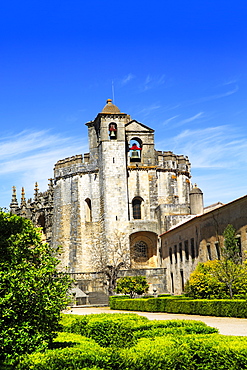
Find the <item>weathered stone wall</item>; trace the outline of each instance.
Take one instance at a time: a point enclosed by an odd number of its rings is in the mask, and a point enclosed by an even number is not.
[[[149,294],[153,294],[155,288],[155,293],[157,290],[157,294],[166,293],[167,291],[167,284],[166,269],[162,268],[157,268],[135,269],[134,268],[129,270],[120,270],[118,277],[119,278],[127,276],[145,276],[149,285]],[[99,296],[103,294],[108,295],[108,287],[106,278],[103,273],[95,272],[90,272],[86,273],[75,273],[70,275],[77,283],[79,288],[84,292],[90,296],[90,293],[97,293]]]
[[[228,224],[232,224],[237,231],[237,237],[241,246],[242,259],[246,259],[244,251],[247,249],[247,216],[246,212],[247,204],[247,196],[245,196],[218,208],[203,215],[194,217],[190,220],[168,231],[161,236],[161,244],[162,266],[167,269],[167,276],[168,290],[176,294],[180,294],[186,281],[188,280],[191,273],[199,262],[204,262],[211,259],[216,259],[220,257],[220,249],[224,241],[222,235],[224,230]]]

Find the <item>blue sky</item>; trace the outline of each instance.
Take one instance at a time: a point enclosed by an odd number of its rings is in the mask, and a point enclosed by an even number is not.
[[[0,206],[7,207],[11,199],[12,185],[16,186],[19,199],[22,185],[25,189],[27,198],[32,197],[35,180],[39,182],[40,191],[46,191],[47,179],[53,176],[53,166],[57,160],[87,151],[87,127],[83,124],[94,118],[103,107],[107,98],[112,98],[112,80],[114,84],[115,104],[124,112],[130,114],[135,119],[155,129],[157,150],[170,150],[178,154],[188,155],[192,165],[192,182],[197,184],[203,190],[205,206],[220,201],[225,203],[246,194],[247,180],[247,54],[247,5],[246,1],[195,1],[169,0],[148,2],[138,1],[94,1],[88,2],[80,0],[61,1],[13,1],[0,5],[0,120],[1,124],[0,151]]]

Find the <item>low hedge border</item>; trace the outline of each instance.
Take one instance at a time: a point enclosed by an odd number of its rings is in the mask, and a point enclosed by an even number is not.
[[[110,298],[110,308],[114,310],[140,311],[147,312],[157,312],[176,313],[209,316],[228,317],[247,318],[247,300],[243,300],[217,299],[213,300],[199,299],[196,300],[171,297],[163,297],[144,299],[140,298],[136,299],[127,299],[115,298],[114,296]]]
[[[59,333],[58,336],[54,342],[54,349],[47,350],[43,353],[39,352],[24,356],[20,362],[15,368],[15,370],[66,370],[72,370],[95,369],[93,370],[103,369],[107,367],[112,368],[111,358],[112,356],[110,349],[103,348],[90,338],[86,338],[78,334],[64,333]]]
[[[153,338],[157,336],[166,336],[172,334],[176,335],[195,334],[207,334],[218,333],[217,329],[208,326],[204,323],[200,321],[190,320],[150,320],[145,317],[134,314],[128,314],[124,313],[120,314],[115,313],[111,314],[98,314],[77,316],[77,318],[72,317],[73,321],[71,323],[69,328],[66,324],[65,328],[67,332],[81,335],[92,339],[102,347],[128,348],[134,346],[139,338]],[[63,317],[62,322],[68,323],[68,319]]]
[[[232,337],[222,336],[218,334],[206,335],[173,335],[165,337],[149,338],[141,338],[136,345],[127,349],[120,349],[102,348],[92,340],[75,334],[65,333],[60,333],[57,340],[60,342],[64,340],[74,343],[74,348],[65,348],[52,350],[48,350],[43,353],[37,353],[25,356],[25,357],[14,370],[86,370],[90,369],[95,370],[156,370],[160,369],[173,370],[226,370],[247,369],[247,341],[246,337]]]

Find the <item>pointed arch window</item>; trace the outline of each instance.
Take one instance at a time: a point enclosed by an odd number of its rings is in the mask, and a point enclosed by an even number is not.
[[[130,140],[129,150],[130,152],[130,162],[140,162],[141,160],[142,142],[139,138],[134,138]]]
[[[142,217],[141,213],[141,209],[142,199],[138,197],[136,198],[134,198],[132,202],[133,218],[136,219],[141,219]]]
[[[117,139],[117,124],[113,122],[112,121],[109,125],[109,136],[111,140],[113,140]]]

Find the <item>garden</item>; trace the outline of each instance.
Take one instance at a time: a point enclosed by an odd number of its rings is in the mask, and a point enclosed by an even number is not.
[[[151,321],[144,317],[134,314],[115,314],[96,314],[80,316],[76,315],[62,315],[61,330],[51,346],[44,351],[22,356],[15,368],[17,370],[85,370],[89,369],[98,370],[102,369],[147,370],[165,369],[170,370],[191,369],[212,370],[217,369],[234,370],[247,368],[247,337],[222,336],[217,333],[217,329],[212,328],[199,321],[187,320],[157,320]]]
[[[40,230],[34,227],[30,221],[5,212],[0,212],[0,306],[1,310],[0,321],[0,370],[122,370],[152,370],[165,369],[210,370],[219,369],[224,370],[247,369],[247,337],[221,336],[216,330],[199,321],[187,320],[157,320],[151,321],[144,317],[134,314],[98,314],[81,316],[61,313],[67,306],[70,300],[68,293],[72,282],[66,273],[57,272],[59,248],[55,251],[47,244],[42,242]],[[196,274],[189,283],[187,297],[150,297],[138,299],[129,298],[147,292],[148,284],[142,276],[126,277],[118,282],[117,292],[126,295],[111,297],[110,304],[112,309],[196,313],[240,317],[246,317],[246,284],[241,284],[246,277],[245,265],[241,265],[236,257],[235,249],[229,251],[233,254],[215,266],[199,266]],[[224,299],[228,292],[231,299]]]

